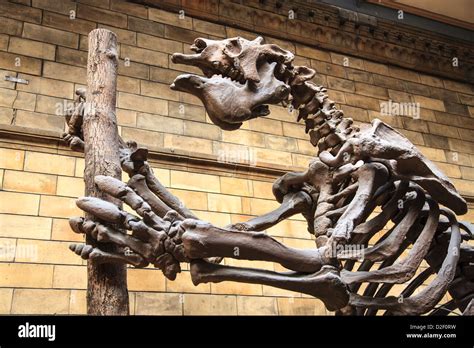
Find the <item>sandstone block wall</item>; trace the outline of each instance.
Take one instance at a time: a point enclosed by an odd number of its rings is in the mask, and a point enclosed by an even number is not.
[[[120,58],[118,84],[117,113],[121,136],[127,140],[136,140],[157,154],[151,161],[158,178],[203,219],[221,226],[246,219],[278,207],[271,194],[271,182],[285,170],[303,169],[315,152],[302,125],[296,123],[296,115],[282,107],[271,107],[272,113],[267,117],[249,121],[237,132],[223,132],[211,123],[198,99],[167,88],[176,76],[196,69],[171,63],[170,56],[173,52],[189,52],[189,46],[196,37],[222,38],[240,35],[252,39],[256,34],[186,16],[179,20],[178,14],[117,0],[88,0],[66,1],[44,0],[1,0],[0,6],[0,185],[0,314],[40,313],[85,314],[86,264],[67,249],[69,242],[83,240],[69,229],[67,218],[80,214],[74,203],[75,198],[83,194],[83,157],[70,151],[57,140],[64,127],[64,118],[60,115],[66,103],[72,103],[75,89],[86,84],[87,34],[95,28],[108,28],[118,35]],[[279,38],[266,37],[267,41],[276,43],[296,54],[296,64],[311,66],[319,72],[315,81],[328,87],[329,95],[348,116],[363,124],[379,117],[402,132],[448,175],[462,194],[468,198],[474,198],[474,86],[456,81],[355,57],[318,49]],[[328,314],[321,302],[308,296],[260,285],[231,283],[207,284],[193,287],[187,269],[173,282],[166,280],[159,271],[150,269],[128,271],[131,308],[132,314],[281,314]],[[295,217],[271,229],[269,233],[290,246],[305,248],[313,247],[314,243],[307,232],[302,217]],[[380,102],[415,102],[421,105],[419,118],[380,115]],[[252,266],[281,271],[281,266],[269,263],[226,260],[226,264]],[[221,164],[230,160],[251,165],[245,170],[234,170],[232,166]],[[6,75],[29,80],[28,85],[4,81]],[[207,159],[210,165],[192,164],[195,158]],[[474,209],[464,219],[474,221]],[[180,161],[173,160],[174,153]]]

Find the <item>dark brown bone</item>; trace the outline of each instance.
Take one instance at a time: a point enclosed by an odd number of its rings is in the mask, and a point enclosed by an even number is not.
[[[454,277],[458,260],[460,254],[459,250],[461,238],[458,224],[453,214],[447,212],[449,218],[452,225],[452,230],[447,255],[438,273],[437,277],[418,294],[407,298],[399,298],[392,296],[384,298],[377,298],[365,297],[355,294],[350,294],[350,304],[356,306],[361,306],[371,308],[386,309],[395,315],[420,315],[425,313],[432,309],[436,303],[438,303],[447,290],[450,283]]]
[[[225,130],[231,130],[238,129],[244,121],[270,114],[268,108],[265,104],[278,104],[287,98],[290,91],[289,86],[275,78],[274,73],[276,63],[270,63],[263,62],[259,68],[260,77],[260,81],[255,83],[251,82],[247,82],[243,84],[233,81],[229,78],[216,75],[210,78],[187,74],[178,76],[171,86],[171,89],[182,91],[192,94],[199,98],[205,106],[211,120],[217,125]]]
[[[316,272],[322,267],[322,257],[318,249],[310,249],[306,250],[287,247],[277,241],[263,232],[249,232],[231,231],[219,228],[205,222],[194,220],[185,220],[181,226],[184,232],[181,237],[187,257],[191,259],[201,259],[207,257],[230,257],[238,259],[257,260],[276,262],[288,269],[300,272]]]
[[[268,213],[249,220],[245,222],[235,224],[229,227],[231,229],[235,229],[243,231],[262,231],[275,225],[281,221],[296,214],[301,213],[309,214],[311,210],[312,204],[311,198],[306,192],[301,191],[294,193],[290,193],[285,196],[280,207],[275,210]]]
[[[421,211],[424,204],[424,194],[419,190],[415,199],[414,200],[413,204],[407,203],[409,206],[403,218],[394,228],[392,232],[385,239],[374,246],[360,251],[360,254],[352,255],[352,259],[356,259],[363,255],[364,259],[372,261],[382,261],[394,255],[399,249],[407,234],[414,225],[419,217]],[[348,283],[357,281],[356,279],[363,274],[357,273],[353,273],[347,274],[348,279],[346,280]],[[337,255],[343,260],[344,255]]]
[[[225,74],[232,77],[237,80],[260,82],[261,75],[257,67],[259,62],[264,61],[288,64],[294,59],[294,55],[290,52],[282,49],[276,45],[272,44],[264,44],[264,39],[258,36],[253,42],[240,37],[238,37],[221,40],[213,40],[202,38],[197,38],[191,48],[196,54],[191,55],[176,53],[172,55],[172,63],[193,65],[201,69],[206,76],[210,77],[215,74]]]
[[[388,267],[374,271],[349,273],[345,271],[345,275],[342,275],[342,279],[348,284],[355,282],[373,282],[396,283],[404,283],[412,278],[424,257],[428,251],[432,239],[437,227],[439,216],[439,209],[433,200],[429,199],[428,201],[431,208],[428,219],[419,237],[410,251],[407,258],[401,260]],[[362,253],[365,259],[369,259]],[[350,276],[354,274],[354,278]]]
[[[359,182],[359,185],[354,198],[349,205],[348,209],[342,214],[337,223],[332,234],[331,239],[336,240],[343,240],[348,241],[354,228],[367,217],[367,209],[369,201],[373,198],[376,188],[382,185],[388,179],[388,173],[385,167],[377,163],[371,163],[364,165],[355,172]]]
[[[217,265],[199,261],[191,263],[191,274],[194,285],[211,282],[231,281],[249,283],[262,284],[293,291],[301,292],[315,297],[322,300],[329,310],[335,310],[345,306],[349,300],[349,295],[343,282],[341,281],[336,268],[329,266],[325,266],[319,271],[313,274],[297,273],[293,272],[281,273],[271,271],[245,268],[240,268]]]

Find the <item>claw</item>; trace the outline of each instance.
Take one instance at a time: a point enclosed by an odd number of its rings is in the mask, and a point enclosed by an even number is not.
[[[143,258],[139,254],[129,253],[123,255],[110,253],[86,244],[71,244],[69,247],[71,251],[72,251],[86,260],[92,260],[100,264],[105,263],[111,263],[130,264],[136,267],[144,267],[149,263]]]
[[[86,212],[95,216],[100,219],[111,223],[115,223],[119,224],[123,222],[125,217],[123,212],[114,204],[94,197],[81,197],[76,201],[76,205],[82,210]]]

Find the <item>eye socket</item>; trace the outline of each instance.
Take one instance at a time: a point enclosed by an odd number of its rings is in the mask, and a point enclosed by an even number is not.
[[[233,54],[237,54],[241,52],[242,48],[240,41],[241,40],[235,39],[231,40],[226,44],[226,51]]]

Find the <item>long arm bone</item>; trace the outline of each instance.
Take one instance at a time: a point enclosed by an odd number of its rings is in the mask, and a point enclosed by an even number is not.
[[[135,210],[139,217],[121,210],[114,205],[95,198],[87,197],[78,199],[77,204],[83,210],[94,215],[107,224],[115,224],[132,231],[132,238],[126,236],[118,237],[109,229],[103,229],[104,238],[97,232],[92,236],[98,239],[106,240],[128,247],[139,254],[151,263],[160,265],[159,259],[163,253],[168,253],[178,261],[184,261],[190,259],[201,259],[209,257],[232,257],[241,259],[260,260],[277,262],[289,269],[302,272],[317,272],[323,264],[321,255],[317,249],[301,250],[287,247],[262,232],[244,232],[222,229],[201,221],[192,219],[181,220],[180,215],[172,211],[168,212],[163,219],[156,213],[150,204],[129,187],[120,181],[109,177],[98,176],[95,180],[100,189],[116,198],[120,199]],[[152,257],[145,252],[149,247],[135,245],[140,242],[151,244]],[[76,226],[75,231],[81,233],[87,233],[87,229]]]
[[[318,249],[298,249],[287,247],[265,233],[261,232],[251,232],[231,231],[216,227],[208,223],[196,220],[189,219],[184,221],[181,225],[182,230],[184,231],[181,237],[186,254],[191,259],[199,259],[209,257],[230,257],[239,259],[269,261],[279,263],[286,268],[292,270],[300,272],[316,272],[323,266],[323,256]]]
[[[245,231],[262,231],[271,227],[283,220],[300,213],[306,213],[310,212],[312,205],[311,197],[305,191],[300,191],[298,192],[286,194],[280,207],[268,213],[251,219],[245,222],[234,224],[229,228]]]
[[[201,261],[193,261],[191,264],[191,274],[194,285],[210,282],[216,283],[224,281],[231,281],[249,283],[261,284],[297,292],[301,292],[315,297],[321,299],[329,310],[336,310],[346,305],[349,299],[349,295],[345,285],[340,279],[336,268],[329,266],[324,266],[318,271],[312,274],[291,272],[282,273],[264,270],[217,265]]]

